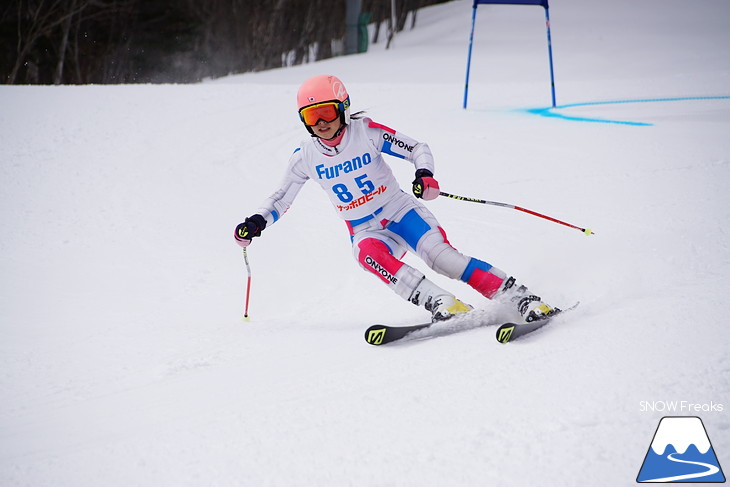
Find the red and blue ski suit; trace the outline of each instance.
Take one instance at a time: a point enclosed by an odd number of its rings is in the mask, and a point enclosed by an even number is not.
[[[276,222],[288,209],[307,180],[315,180],[328,196],[336,212],[345,222],[351,236],[354,256],[363,268],[373,273],[397,293],[407,300],[424,277],[421,272],[400,260],[407,251],[415,253],[432,269],[440,274],[465,282],[489,299],[495,295],[506,277],[504,272],[481,260],[463,254],[452,247],[438,221],[422,202],[401,189],[382,154],[386,154],[412,163],[416,169],[426,169],[434,173],[434,159],[428,146],[390,128],[366,118],[351,120],[339,145],[330,147],[313,137],[302,142],[292,155],[281,187],[264,202],[258,212],[267,220],[267,226]]]

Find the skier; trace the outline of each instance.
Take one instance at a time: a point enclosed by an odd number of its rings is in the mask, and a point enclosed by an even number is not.
[[[522,318],[528,322],[543,318],[557,311],[501,270],[479,259],[462,254],[451,246],[442,227],[430,211],[418,199],[431,200],[439,196],[439,185],[434,177],[434,159],[428,145],[363,116],[363,111],[350,115],[350,98],[344,85],[336,76],[320,75],[306,80],[298,90],[297,99],[299,117],[311,137],[303,141],[290,158],[285,177],[280,188],[265,201],[258,211],[235,228],[235,240],[244,248],[267,227],[278,221],[291,205],[305,182],[310,178],[320,184],[349,230],[354,257],[364,269],[374,274],[401,297],[431,312],[433,321],[444,320],[473,309],[432,282],[421,272],[399,260],[408,251],[415,253],[432,269],[438,273],[465,282],[487,298],[515,303]],[[401,190],[382,154],[386,154],[411,162],[415,168],[415,178],[412,184],[413,196]]]

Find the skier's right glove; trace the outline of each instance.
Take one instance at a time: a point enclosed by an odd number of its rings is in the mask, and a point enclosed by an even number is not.
[[[265,229],[267,223],[264,217],[258,213],[250,217],[246,218],[244,222],[239,224],[235,229],[234,236],[238,245],[245,248],[250,244],[253,237],[261,236],[261,231]]]
[[[415,179],[412,183],[412,189],[413,193],[417,198],[421,198],[425,200],[432,200],[439,196],[440,192],[439,184],[433,177],[433,173],[426,169],[418,169],[415,174]]]

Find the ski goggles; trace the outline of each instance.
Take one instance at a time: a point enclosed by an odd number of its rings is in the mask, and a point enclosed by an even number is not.
[[[336,101],[329,101],[311,105],[304,107],[299,110],[300,119],[307,125],[314,126],[321,120],[327,123],[334,122],[349,106],[349,98],[342,102]]]

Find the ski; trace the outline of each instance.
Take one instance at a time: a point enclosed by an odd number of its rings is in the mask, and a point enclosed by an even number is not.
[[[399,340],[416,331],[429,328],[433,323],[429,322],[429,323],[405,326],[393,326],[378,324],[370,326],[365,333],[365,339],[369,344],[379,346]]]
[[[407,341],[445,336],[485,326],[496,325],[502,322],[494,313],[484,310],[474,310],[448,320],[424,323],[413,325],[396,326],[377,324],[370,326],[365,332],[365,339],[369,344],[378,346],[400,341]]]
[[[552,317],[542,319],[527,323],[505,323],[498,328],[496,334],[497,341],[501,343],[507,343],[517,338],[533,332],[548,324],[551,321]]]
[[[501,343],[507,343],[542,328],[559,315],[572,310],[578,306],[579,302],[574,305],[566,309],[560,311],[546,318],[527,323],[518,323],[510,322],[502,324],[497,330],[496,335],[497,341]]]
[[[497,331],[497,340],[502,343],[506,343],[519,337],[532,332],[544,326],[558,315],[574,309],[580,303],[576,304],[557,313],[545,319],[521,324],[510,322],[506,323],[493,313],[485,310],[475,310],[445,321],[428,322],[419,324],[398,326],[379,324],[372,325],[365,332],[364,337],[367,343],[377,346],[384,345],[396,342],[417,340],[449,335],[481,327],[502,324]]]

